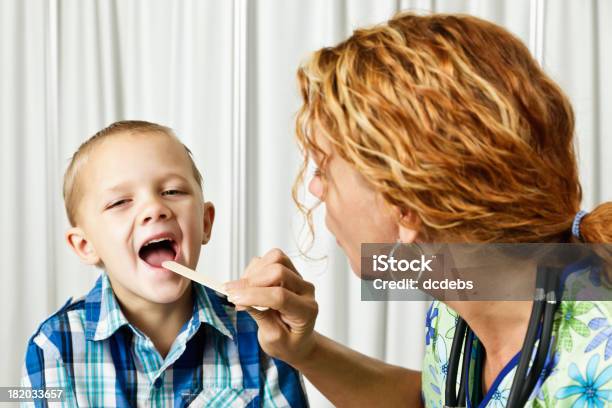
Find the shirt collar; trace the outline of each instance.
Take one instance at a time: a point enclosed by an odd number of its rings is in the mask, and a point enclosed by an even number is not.
[[[199,322],[203,322],[217,329],[219,332],[233,340],[236,338],[236,310],[232,307],[226,307],[227,302],[223,302],[221,297],[215,291],[193,281],[192,285],[194,292],[194,313],[191,320],[196,328]]]
[[[85,339],[94,341],[105,340],[111,336],[124,325],[128,326],[134,331],[138,330],[131,325],[122,312],[111,286],[110,281],[106,273],[102,273],[91,290],[87,295],[85,301]],[[236,330],[228,311],[223,305],[219,296],[213,291],[195,282],[191,284],[194,296],[193,314],[187,325],[196,331],[203,322],[213,327],[222,334],[232,339],[236,338]]]
[[[582,301],[606,301],[609,297],[612,283],[609,279],[605,272],[606,261],[596,254],[592,253],[582,259],[571,264],[564,268],[560,276],[559,289],[557,294],[561,296],[561,300]]]

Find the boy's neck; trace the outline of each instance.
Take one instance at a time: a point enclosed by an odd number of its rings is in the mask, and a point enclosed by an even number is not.
[[[191,285],[180,298],[172,303],[164,304],[149,302],[143,299],[135,298],[132,296],[125,296],[115,293],[120,304],[122,311],[129,322],[140,330],[149,337],[162,357],[165,358],[178,334],[183,326],[191,317],[193,313],[193,302],[194,302]]]

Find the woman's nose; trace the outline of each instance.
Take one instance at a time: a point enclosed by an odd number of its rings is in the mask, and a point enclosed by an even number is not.
[[[309,183],[309,184],[308,188],[310,193],[320,200],[323,200],[323,193],[324,189],[323,187],[323,183],[320,176],[314,175]]]
[[[154,199],[149,202],[143,210],[140,216],[140,224],[144,225],[151,222],[155,222],[161,220],[166,220],[171,218],[172,214],[171,210],[159,200]]]

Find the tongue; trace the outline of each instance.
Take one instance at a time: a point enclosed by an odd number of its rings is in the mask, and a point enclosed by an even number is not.
[[[156,267],[161,267],[162,262],[169,260],[173,260],[175,255],[174,251],[168,248],[160,247],[161,248],[156,248],[148,250],[144,253],[142,255],[143,260],[149,264]]]

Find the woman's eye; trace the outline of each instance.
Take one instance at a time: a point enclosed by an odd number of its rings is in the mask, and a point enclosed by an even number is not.
[[[105,208],[109,209],[114,208],[122,205],[128,202],[130,200],[126,199],[120,199],[122,200],[118,200],[110,204]]]
[[[313,172],[313,177],[322,177],[323,175],[323,173],[320,168],[315,168]]]

